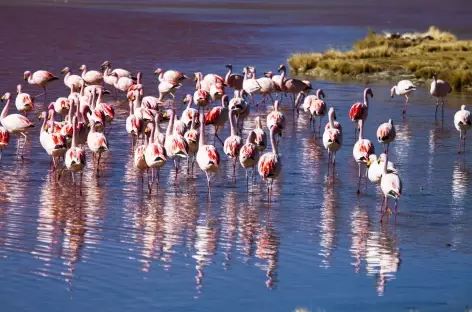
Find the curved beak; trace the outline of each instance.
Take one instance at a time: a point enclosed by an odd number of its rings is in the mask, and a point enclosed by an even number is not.
[[[24,74],[24,80],[27,80],[27,76],[28,75]]]
[[[369,166],[370,168],[371,163],[372,163],[369,159],[366,164],[368,168]]]
[[[79,67],[79,70],[82,71],[83,70],[83,66]]]
[[[5,96],[2,96],[1,99],[2,103],[5,99]]]
[[[64,67],[61,71],[62,74],[65,73],[65,69]]]
[[[187,103],[188,101],[186,96],[183,100],[183,103]]]
[[[101,68],[104,69],[109,65],[107,64],[109,63],[105,62],[101,64]]]

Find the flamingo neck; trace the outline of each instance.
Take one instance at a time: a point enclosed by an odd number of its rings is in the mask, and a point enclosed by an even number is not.
[[[334,129],[335,128],[334,124],[334,120],[333,113],[330,113],[329,116],[329,122],[331,129]]]
[[[256,69],[254,66],[253,70],[253,74],[252,79],[255,80],[256,80]]]
[[[45,127],[47,120],[46,115],[45,117],[43,113],[42,118],[43,116],[43,121],[40,132],[41,134],[44,130],[45,132]]]
[[[11,99],[9,98],[6,103],[4,109],[2,111],[0,118],[3,119],[7,116]]]
[[[69,78],[71,74],[71,72],[69,71],[65,74],[64,78],[64,82],[67,86],[67,81]]]
[[[368,106],[368,100],[367,91],[364,91],[364,105],[367,106]]]
[[[154,143],[155,127],[153,127],[152,126],[149,140],[149,144],[153,144]]]
[[[261,119],[259,117],[256,124],[256,128],[258,129],[262,129]]]
[[[32,74],[30,74],[28,78],[28,83],[30,84],[34,84],[33,77],[32,79]]]
[[[72,139],[71,148],[76,148],[77,132],[77,119],[74,119],[73,122],[73,132]]]
[[[129,116],[132,116],[134,114],[133,105],[132,101],[130,99],[129,102]]]
[[[98,105],[102,103],[102,91],[99,91],[96,102],[96,105]]]
[[[231,76],[232,72],[232,68],[230,67],[228,70],[228,71],[225,77],[225,83],[228,84],[229,78]]]
[[[172,135],[173,131],[174,123],[174,110],[171,111],[171,116],[168,117],[170,117],[169,120],[168,127],[166,132],[166,136],[168,136],[168,137]]]
[[[359,121],[359,141],[362,141],[363,140],[364,124],[363,120],[359,120],[358,123]]]
[[[272,150],[275,155],[278,155],[278,148],[277,144],[275,140],[275,126],[270,132],[270,138],[271,142]]]
[[[385,160],[383,164],[383,168],[382,169],[384,174],[388,173],[387,172],[388,159],[388,155],[387,157],[386,155]]]
[[[135,90],[134,93],[135,91],[136,96],[135,96],[134,109],[135,110],[140,107],[140,95],[141,97],[139,90]]]
[[[200,130],[199,147],[202,148],[205,144],[205,122],[203,117],[201,117],[200,120]],[[203,113],[202,114],[203,116]]]
[[[233,119],[234,119],[234,115],[233,111],[230,111],[229,117],[231,132],[231,136],[236,136],[236,130],[235,125]]]

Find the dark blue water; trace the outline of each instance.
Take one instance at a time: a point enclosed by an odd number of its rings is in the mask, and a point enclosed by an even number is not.
[[[274,201],[268,206],[265,187],[259,178],[246,190],[244,169],[238,168],[236,185],[231,179],[232,167],[228,158],[223,156],[222,169],[212,191],[211,200],[207,201],[205,175],[197,168],[190,178],[184,172],[175,181],[170,163],[161,172],[161,188],[150,195],[141,186],[139,172],[133,168],[131,142],[124,127],[128,104],[115,102],[117,114],[109,140],[112,150],[104,158],[102,176],[96,179],[91,160],[84,174],[83,196],[79,195],[66,174],[58,183],[51,179],[49,160],[39,142],[39,126],[36,117],[45,105],[40,101],[30,118],[37,126],[26,149],[24,162],[16,158],[16,138],[12,139],[0,162],[0,300],[3,311],[144,311],[292,311],[299,307],[312,311],[465,311],[472,303],[472,265],[470,193],[471,147],[460,157],[456,152],[459,136],[451,121],[460,105],[472,103],[470,93],[452,93],[446,101],[444,124],[434,122],[434,100],[429,95],[427,86],[419,88],[408,109],[406,120],[401,119],[402,98],[389,99],[390,83],[369,82],[374,94],[366,127],[366,137],[374,141],[377,127],[392,117],[397,129],[397,139],[391,146],[390,159],[399,169],[404,189],[395,223],[392,215],[387,223],[379,223],[381,194],[371,183],[356,196],[357,166],[352,156],[354,133],[348,114],[351,104],[362,99],[363,83],[338,83],[312,80],[313,88],[324,88],[328,105],[335,107],[344,129],[344,144],[337,156],[336,183],[326,183],[327,155],[320,140],[310,132],[308,116],[295,117],[288,105],[283,106],[288,125],[280,144],[283,166],[281,177],[274,185]],[[328,4],[297,1],[291,10],[285,2],[238,4],[214,2],[215,8],[184,3],[101,1],[94,4],[69,0],[58,8],[43,5],[3,7],[0,81],[4,92],[14,92],[25,70],[49,69],[58,75],[64,65],[76,69],[83,63],[96,70],[104,60],[111,60],[115,66],[143,72],[146,93],[156,95],[156,78],[151,74],[157,66],[185,71],[225,74],[224,64],[232,63],[238,71],[245,65],[254,65],[259,73],[276,69],[293,52],[348,47],[371,27],[378,29],[423,29],[433,22],[469,37],[470,21],[460,17],[469,7],[432,2],[445,13],[440,16],[423,2],[409,17],[393,4],[366,1],[362,4],[339,1]],[[61,80],[50,85],[50,98],[69,94]],[[265,122],[266,111],[253,112],[244,125],[244,139],[259,114]],[[178,101],[195,86],[190,81],[177,94]],[[42,92],[33,86],[23,86],[31,94]],[[221,137],[230,135],[227,126]],[[378,154],[382,146],[375,141]]]

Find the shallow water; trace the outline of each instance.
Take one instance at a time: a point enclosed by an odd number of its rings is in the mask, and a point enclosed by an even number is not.
[[[326,182],[327,155],[319,138],[312,136],[306,115],[296,118],[287,104],[283,109],[289,125],[280,142],[283,169],[280,180],[274,184],[274,199],[269,210],[265,190],[259,178],[247,191],[244,170],[238,167],[236,184],[231,181],[231,162],[223,155],[222,171],[207,202],[205,177],[197,168],[191,177],[181,173],[175,182],[170,164],[161,173],[161,188],[150,196],[141,188],[140,175],[132,166],[131,142],[123,128],[128,104],[119,104],[110,139],[111,152],[104,157],[102,176],[95,179],[90,153],[84,176],[83,195],[79,196],[66,174],[59,184],[51,180],[48,157],[39,144],[39,127],[32,131],[24,162],[15,158],[16,139],[12,139],[0,162],[0,299],[3,311],[81,311],[100,307],[102,311],[132,310],[197,311],[223,309],[227,311],[290,311],[303,306],[313,311],[380,310],[462,311],[472,304],[472,249],[470,245],[472,214],[466,205],[470,197],[471,147],[465,155],[457,156],[458,134],[451,121],[459,105],[471,103],[471,94],[454,92],[446,101],[444,124],[434,122],[434,101],[425,88],[419,88],[403,121],[401,117],[402,98],[389,98],[389,83],[370,83],[374,93],[366,126],[366,137],[374,140],[377,126],[392,117],[397,128],[397,138],[390,148],[390,158],[400,170],[404,191],[395,223],[392,215],[388,223],[379,224],[380,192],[370,183],[360,196],[356,196],[357,166],[352,157],[353,128],[347,114],[352,103],[361,99],[364,84],[354,84],[312,81],[314,88],[323,88],[344,129],[344,144],[337,156],[335,184]],[[409,3],[410,15],[388,3],[333,1],[329,5],[300,0],[288,5],[284,2],[209,2],[194,6],[185,1],[163,4],[145,0],[133,5],[128,1],[68,1],[18,1],[26,6],[3,7],[0,82],[4,91],[14,92],[25,70],[48,69],[58,74],[65,65],[75,69],[84,64],[97,69],[104,60],[111,60],[115,66],[143,72],[146,93],[157,94],[153,70],[158,66],[186,71],[224,74],[224,64],[231,63],[238,69],[245,65],[255,65],[259,73],[276,69],[292,51],[320,50],[330,47],[349,47],[354,40],[363,36],[367,29],[420,29],[434,23],[470,37],[470,7],[463,1]],[[68,93],[61,80],[50,85],[49,99]],[[258,114],[265,120],[266,111],[253,112],[245,124],[244,139]],[[193,82],[186,82],[177,99],[192,91]],[[34,121],[44,105],[40,99],[30,118]],[[35,94],[43,91],[27,84],[24,91]],[[222,137],[229,135],[227,126]]]

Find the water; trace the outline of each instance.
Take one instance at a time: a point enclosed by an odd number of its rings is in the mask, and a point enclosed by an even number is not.
[[[462,311],[471,305],[472,251],[470,244],[472,215],[467,205],[471,192],[471,147],[463,157],[456,154],[458,135],[451,118],[460,105],[471,103],[470,93],[454,93],[448,98],[443,125],[434,123],[434,101],[424,87],[419,89],[409,107],[406,121],[401,119],[402,98],[389,99],[389,83],[369,83],[374,91],[365,135],[373,141],[378,125],[392,117],[397,127],[397,139],[391,147],[391,159],[399,169],[405,187],[396,222],[379,223],[380,194],[371,183],[359,198],[356,193],[357,166],[352,157],[353,129],[347,113],[352,103],[361,99],[364,84],[312,81],[315,88],[324,88],[328,105],[336,107],[338,119],[344,126],[344,145],[337,156],[337,173],[335,185],[326,182],[327,156],[319,139],[312,137],[305,114],[296,119],[288,107],[283,110],[289,125],[279,146],[284,165],[280,180],[274,184],[274,201],[268,209],[265,188],[259,180],[246,191],[244,170],[238,168],[236,185],[231,180],[231,164],[224,155],[222,171],[207,202],[205,176],[197,169],[190,179],[183,173],[175,182],[169,165],[161,172],[162,186],[150,196],[141,187],[139,174],[132,166],[131,142],[123,128],[128,104],[117,105],[117,116],[109,139],[112,151],[104,157],[101,179],[94,178],[92,161],[85,170],[83,196],[79,196],[66,174],[59,184],[50,179],[49,159],[38,142],[39,128],[32,132],[23,163],[15,158],[16,139],[12,139],[0,163],[0,299],[3,311],[81,311],[100,307],[102,311],[132,310],[183,311],[225,310],[230,311],[291,311],[300,306],[313,311],[379,310]],[[470,38],[470,8],[465,1],[400,3],[330,1],[330,4],[300,0],[289,5],[285,2],[206,2],[198,5],[183,1],[170,3],[110,1],[19,1],[20,6],[3,6],[1,54],[3,59],[0,77],[3,92],[14,92],[25,70],[48,69],[58,74],[65,65],[75,70],[83,63],[94,69],[107,59],[116,66],[143,72],[146,93],[156,94],[156,82],[152,73],[157,66],[179,69],[191,74],[198,70],[224,74],[224,64],[232,63],[237,71],[245,65],[255,65],[259,73],[275,69],[293,52],[349,47],[354,40],[363,36],[367,29],[420,30],[434,23]],[[50,99],[68,93],[61,80],[50,85]],[[245,125],[244,139],[257,113],[265,119],[265,112],[253,113]],[[33,122],[45,105],[40,100],[30,117]],[[193,86],[189,81],[178,94],[179,101]],[[25,91],[34,94],[42,91],[26,84]],[[227,127],[221,137],[229,135]]]

